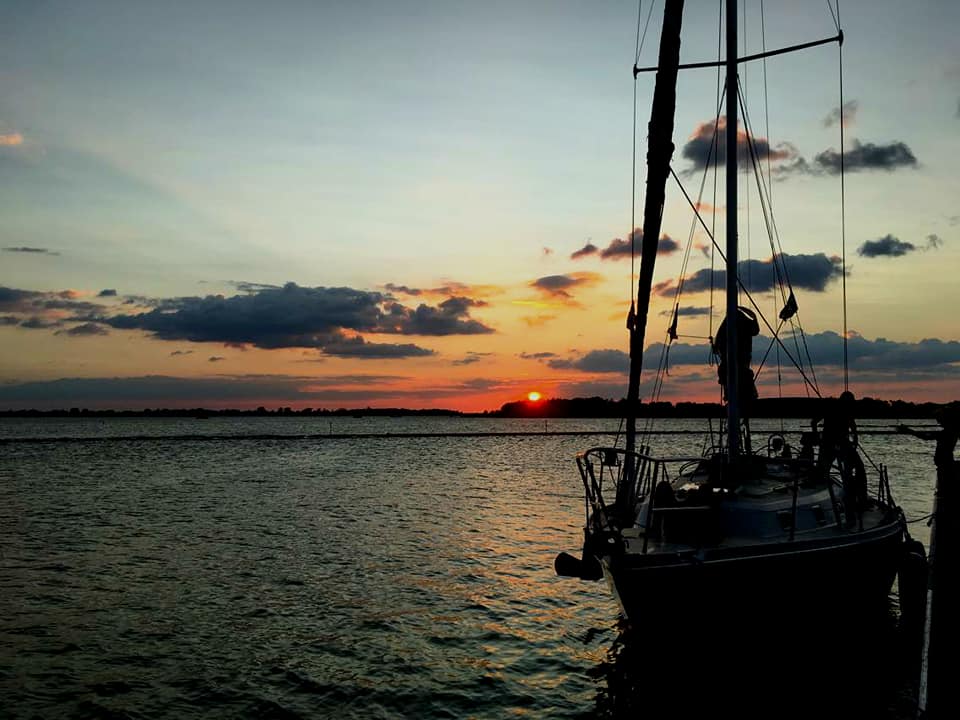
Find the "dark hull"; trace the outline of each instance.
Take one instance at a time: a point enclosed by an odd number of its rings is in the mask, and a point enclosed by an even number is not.
[[[835,610],[843,607],[854,608],[859,612],[885,608],[901,555],[903,540],[900,523],[892,522],[861,533],[838,533],[836,537],[798,542],[771,543],[756,547],[721,548],[695,553],[629,553],[601,558],[605,576],[626,617],[634,623],[647,619],[685,614],[700,616],[706,611],[738,614],[746,612],[755,617],[768,612],[776,614],[790,608]]]

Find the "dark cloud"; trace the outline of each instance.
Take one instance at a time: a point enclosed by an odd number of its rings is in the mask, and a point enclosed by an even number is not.
[[[17,325],[21,320],[14,316],[0,316],[0,326],[6,326]]]
[[[101,290],[96,297],[113,297],[117,296],[117,290],[110,288]]]
[[[171,357],[179,356],[183,356],[195,353],[193,350],[176,350],[170,353]]]
[[[163,376],[151,376],[119,378],[65,378],[49,381],[39,381],[0,385],[0,407],[64,408],[73,406],[99,408],[185,407],[246,405],[252,406],[315,400],[331,392],[327,390],[312,391],[310,387],[314,382],[314,378],[290,376],[239,375],[202,378],[186,378]]]
[[[57,335],[80,336],[101,336],[108,335],[109,331],[101,325],[93,322],[88,322],[77,325],[66,330],[61,330],[54,333]]]
[[[23,246],[19,247],[6,247],[1,249],[5,252],[21,253],[34,254],[44,254],[54,256],[59,256],[61,253],[45,248],[41,248]]]
[[[842,276],[842,260],[838,257],[819,253],[813,254],[782,255],[793,288],[820,292],[824,291],[830,282]],[[751,292],[766,292],[774,289],[776,280],[772,259],[761,260],[750,259],[738,263],[738,274],[745,287]],[[711,286],[711,269],[702,269],[683,279],[684,292],[692,293],[708,291]],[[676,289],[675,281],[671,280],[656,284],[653,290],[662,296],[672,296]],[[722,269],[715,269],[712,276],[714,288],[725,288],[726,271]]]
[[[578,287],[593,285],[602,278],[595,273],[582,272],[545,276],[531,282],[530,286],[551,297],[564,300],[572,300],[572,290]]]
[[[709,315],[712,308],[700,306],[680,306],[677,310],[677,316],[698,316]],[[673,316],[673,309],[661,311],[660,315],[665,316]]]
[[[385,283],[384,288],[390,292],[398,293],[413,296],[420,296],[424,291],[418,288],[414,288],[404,285],[397,285],[393,283]]]
[[[556,353],[550,352],[542,352],[530,353],[522,352],[517,356],[523,359],[530,359],[539,360],[557,357]]]
[[[219,362],[224,360],[226,359],[222,356],[211,356],[208,358],[208,362]]]
[[[628,259],[635,250],[638,257],[642,248],[643,233],[641,229],[634,229],[632,234],[633,246],[630,239],[614,238],[606,247],[599,251],[600,259],[609,260]],[[665,234],[660,237],[657,250],[658,254],[667,255],[677,251],[680,246],[674,239]],[[574,259],[590,253],[581,254],[586,247],[570,257]]]
[[[396,345],[370,343],[351,333],[372,333],[439,336],[491,333],[492,329],[469,317],[469,309],[484,305],[483,301],[454,296],[434,307],[422,304],[414,310],[392,301],[385,294],[348,288],[304,287],[289,283],[281,288],[265,288],[230,297],[216,296],[177,298],[162,302],[148,312],[111,316],[101,320],[117,329],[142,329],[158,339],[250,345],[266,349],[298,347],[323,349],[328,354],[347,357],[407,357],[429,355],[431,351],[409,344]]]
[[[495,353],[468,351],[465,357],[453,360],[451,364],[458,366],[473,364],[480,361],[485,357],[489,357]]]
[[[88,313],[95,313],[103,310],[103,306],[95,303],[75,300],[80,294],[73,290],[51,291],[31,291],[0,286],[0,311],[16,313],[28,314],[39,320],[50,321],[63,319],[53,315],[60,315],[55,311],[68,311]],[[25,327],[39,327],[39,325],[32,324]]]
[[[255,282],[227,280],[227,284],[234,287],[241,292],[250,293],[257,293],[263,290],[277,290],[282,287],[274,284],[257,283]]]
[[[915,245],[909,242],[903,241],[889,234],[876,240],[869,240],[864,242],[857,250],[858,255],[869,258],[880,257],[899,257],[907,254],[917,249]]]
[[[326,339],[320,347],[326,355],[358,359],[397,359],[413,357],[421,357],[435,355],[434,351],[411,344],[372,343],[359,336],[350,337],[340,336],[334,339]]]
[[[725,163],[726,141],[726,120],[722,116],[716,126],[716,143],[714,139],[715,120],[710,120],[699,124],[681,150],[681,155],[692,162],[690,170],[703,169],[708,163],[712,166]],[[768,156],[772,162],[790,160],[797,156],[796,148],[786,143],[782,143],[771,149],[767,138],[753,137],[753,145],[759,160],[764,161]],[[751,157],[746,134],[742,129],[737,132],[738,155],[742,157]],[[743,162],[744,170],[749,167]]]
[[[852,334],[848,339],[848,357],[851,370],[855,372],[866,370],[893,372],[902,371],[934,370],[943,371],[960,362],[960,341],[945,341],[938,339],[925,339],[915,343],[890,341],[884,338],[869,340],[857,334]],[[815,367],[843,367],[843,337],[831,330],[819,333],[807,334],[805,340]],[[704,365],[708,360],[710,351],[706,344],[696,345],[674,342],[670,347],[670,365]],[[770,342],[770,337],[760,336],[753,340],[754,358],[762,356]],[[662,344],[658,343],[648,347],[644,354],[654,353],[656,357],[662,349]],[[792,350],[794,341],[786,335],[783,339],[786,346]]]
[[[587,242],[583,247],[571,253],[570,258],[574,260],[595,254],[599,251],[598,247],[591,242]]]
[[[434,307],[423,304],[412,310],[395,303],[387,306],[387,312],[379,331],[386,333],[394,332],[398,334],[440,336],[451,335],[486,334],[494,332],[494,330],[467,316],[471,307],[483,307],[487,305],[485,301],[462,297],[451,297]]]
[[[63,320],[50,320],[37,316],[33,316],[21,322],[19,326],[28,329],[49,329],[55,327],[59,327],[63,325]]]
[[[942,247],[944,243],[943,239],[939,235],[931,233],[933,234],[927,234],[926,239],[927,241],[925,249],[932,250],[938,249]]]
[[[848,127],[854,123],[859,105],[858,100],[851,100],[844,103],[842,108],[838,107],[833,108],[823,120],[824,127],[835,127],[838,123],[842,123],[844,127]]]
[[[843,157],[843,167],[846,173],[869,170],[881,170],[890,171],[903,167],[915,167],[919,164],[913,153],[905,143],[897,141],[886,144],[862,143],[855,139],[851,148],[846,150]],[[816,168],[829,174],[839,174],[841,167],[841,154],[831,148],[816,155],[814,161]]]
[[[421,296],[440,297],[468,296],[473,297],[484,297],[501,293],[502,289],[498,286],[486,285],[473,285],[452,281],[448,281],[441,285],[433,288],[418,288],[392,283],[387,283],[382,287],[390,293],[394,293],[417,297]]]
[[[593,373],[626,373],[629,368],[629,355],[623,351],[612,349],[592,350],[579,358],[559,359],[552,359],[547,362],[548,366],[557,369],[570,369]]]

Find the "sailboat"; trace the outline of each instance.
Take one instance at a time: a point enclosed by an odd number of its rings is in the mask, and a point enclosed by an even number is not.
[[[726,318],[744,318],[740,299],[749,293],[738,276],[738,151],[738,65],[772,55],[844,40],[838,24],[836,37],[738,58],[736,0],[726,0],[726,59],[715,63],[679,64],[683,0],[666,0],[650,122],[648,128],[647,177],[638,289],[628,317],[631,364],[627,391],[625,447],[592,447],[575,458],[584,487],[586,515],[582,558],[560,552],[554,564],[557,574],[591,580],[605,578],[628,621],[641,622],[684,613],[701,614],[705,611],[739,614],[745,609],[803,607],[832,608],[848,603],[859,608],[886,605],[907,535],[903,513],[893,500],[886,468],[880,464],[871,471],[867,488],[854,490],[850,457],[844,459],[845,468],[834,470],[827,439],[793,453],[783,434],[774,432],[765,442],[750,442],[743,404],[753,386],[753,375],[743,357],[745,322],[726,322],[725,337],[713,343],[721,358],[726,407],[725,429],[720,441],[699,457],[665,457],[656,455],[636,427],[643,348],[667,180],[670,176],[678,70],[690,67],[725,67],[726,277]],[[779,315],[785,322],[798,308],[792,290]],[[835,401],[826,410],[828,416],[841,410]]]

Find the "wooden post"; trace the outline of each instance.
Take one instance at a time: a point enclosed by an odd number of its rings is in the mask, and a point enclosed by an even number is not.
[[[955,583],[949,580],[950,569],[956,563],[957,511],[956,499],[960,482],[960,463],[950,462],[938,467],[930,540],[926,620],[924,636],[918,707],[920,719],[935,720],[960,716],[960,705],[956,689],[951,687],[953,679],[949,665],[951,653],[955,653],[958,646],[957,622],[954,617],[958,595]]]

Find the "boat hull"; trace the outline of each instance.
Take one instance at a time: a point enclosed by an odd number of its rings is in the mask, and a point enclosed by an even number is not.
[[[621,553],[600,558],[604,575],[626,618],[632,622],[678,614],[703,615],[704,611],[736,614],[746,611],[755,617],[765,613],[778,614],[791,607],[802,607],[806,613],[815,608],[828,610],[847,608],[862,612],[885,609],[902,552],[903,536],[899,522],[892,523],[863,532],[838,533],[836,537],[806,541],[773,543],[758,547],[729,548],[683,553]]]

